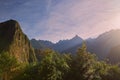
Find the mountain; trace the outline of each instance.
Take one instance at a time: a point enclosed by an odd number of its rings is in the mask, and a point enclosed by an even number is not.
[[[46,47],[40,43],[38,43],[40,42],[35,39],[33,39],[30,41],[32,45],[35,49],[42,49]]]
[[[77,49],[81,47],[82,46],[82,42],[78,44],[63,51],[62,53],[72,53],[72,54],[76,53]],[[90,51],[91,49],[91,53],[93,51],[93,47],[94,41],[95,39],[90,38],[86,40],[84,40],[87,46],[87,50]],[[92,45],[92,46],[91,47],[91,45]]]
[[[5,51],[9,52],[11,55],[15,56],[18,61],[21,62],[34,62],[36,59],[35,55],[34,50],[32,47],[28,38],[22,31],[18,22],[14,20],[10,20],[0,23],[0,52]]]
[[[59,42],[55,43],[49,42],[51,41],[38,40],[32,39],[31,42],[32,46],[36,49],[39,49],[50,48],[54,50],[59,52],[63,52],[63,51],[72,47],[83,42],[83,39],[81,38],[77,35],[71,39],[67,40],[60,40]]]
[[[80,37],[77,35],[70,39],[64,40],[60,40],[59,42],[55,43],[50,42],[50,41],[45,40],[41,40],[31,39],[33,40],[29,41],[28,37],[24,34],[20,27],[19,23],[17,21],[13,20],[10,20],[0,23],[0,54],[2,51],[6,51],[10,53],[18,59],[18,61],[23,62],[32,62],[36,60],[36,56],[35,51],[33,48],[33,47],[39,51],[39,49],[43,49],[50,48],[56,51],[63,53],[75,53],[79,47],[81,47],[83,41],[85,41],[87,46],[87,50],[92,53],[94,53],[101,59],[109,58],[107,59],[109,59],[111,63],[120,62],[120,30],[112,30],[104,33],[100,35],[96,38],[91,38],[84,40]]]
[[[71,39],[67,40],[61,40],[57,43],[54,45],[54,50],[58,51],[59,52],[63,52],[63,51],[72,47],[83,42],[83,39],[81,38],[77,35]]]
[[[94,44],[90,45],[93,47],[93,50],[90,51],[92,51],[98,55],[101,59],[106,57],[112,48],[116,46],[120,45],[120,30],[119,29],[117,30],[112,30],[104,33],[99,36],[95,39]]]
[[[120,63],[120,45],[113,47],[108,54],[106,58],[108,59],[111,64],[113,64]]]
[[[106,57],[113,47],[114,48],[116,46],[120,45],[120,30],[119,29],[117,30],[112,30],[104,33],[100,35],[96,38],[92,39],[93,38],[90,38],[86,40],[85,41],[87,46],[87,50],[92,53],[94,53],[101,59],[107,58]],[[66,50],[64,51],[67,52],[75,53],[77,49],[78,48],[82,45],[80,44],[77,45]]]
[[[31,41],[30,41],[32,45],[35,49],[40,49],[53,48],[54,43],[51,42],[46,40],[41,40],[31,39]]]
[[[117,30],[111,30],[100,35],[96,38],[89,38],[85,40],[83,41],[85,41],[87,46],[87,50],[92,53],[94,53],[100,58],[98,59],[103,59],[107,58],[107,56],[111,54],[111,49],[112,49],[117,46],[120,45],[120,31],[119,29]],[[42,44],[43,46],[44,44],[44,47],[50,48],[55,50],[56,51],[64,53],[75,53],[79,47],[81,47],[83,40],[82,38],[81,38],[77,35],[71,39],[67,40],[61,40],[55,44],[51,42],[46,42],[43,40],[38,40],[38,42]],[[35,44],[38,45],[39,47],[39,44]]]

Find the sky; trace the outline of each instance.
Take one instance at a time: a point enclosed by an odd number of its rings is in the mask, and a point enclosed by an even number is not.
[[[38,40],[39,39],[44,40],[48,40],[54,42],[65,39],[69,39],[75,36],[75,35],[79,35],[81,38],[86,39],[90,37],[95,37],[104,32],[108,31],[112,29],[120,29],[120,0],[0,0],[0,22],[2,22],[11,19],[17,20],[20,23],[21,27],[25,34],[27,34],[30,39],[34,38]]]

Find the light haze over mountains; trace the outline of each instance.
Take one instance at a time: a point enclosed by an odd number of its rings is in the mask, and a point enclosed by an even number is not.
[[[97,54],[97,56],[101,59],[107,58],[109,56],[110,58],[110,55],[118,55],[116,54],[120,52],[120,51],[118,51],[119,50],[120,40],[120,29],[116,29],[118,30],[111,30],[107,32],[103,33],[96,38],[89,38],[85,40],[80,37],[77,35],[71,39],[65,40],[60,40],[59,42],[55,43],[49,42],[51,41],[38,40],[32,39],[31,42],[34,48],[39,49],[51,48],[52,49],[59,52],[64,53],[70,53],[74,54],[77,50],[80,46],[81,48],[82,43],[85,42],[87,46],[87,49],[89,52]],[[115,52],[115,48],[117,48],[117,51]]]
[[[32,38],[44,40],[48,40],[53,42],[57,42],[60,40],[69,39],[76,35],[76,34],[83,38],[84,39],[86,39],[90,37],[95,37],[104,32],[108,31],[112,29],[120,29],[120,4],[120,0],[18,0],[1,0],[0,3],[0,22],[5,21],[9,19],[14,19],[18,21],[21,25],[23,30],[28,36],[30,39]]]

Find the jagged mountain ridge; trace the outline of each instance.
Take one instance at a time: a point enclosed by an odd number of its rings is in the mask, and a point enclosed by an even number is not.
[[[63,51],[72,47],[83,42],[83,39],[81,38],[77,35],[75,36],[71,39],[63,40],[58,41],[60,42],[55,43],[49,42],[51,41],[38,40],[32,39],[31,42],[32,46],[37,49],[41,49],[50,48],[54,50],[59,52],[63,52]]]
[[[30,41],[32,45],[35,49],[40,49],[53,48],[54,43],[51,42],[46,40],[41,40],[31,39],[31,41]]]
[[[97,54],[97,56],[101,59],[103,59],[107,57],[108,53],[110,53],[111,49],[116,46],[119,45],[120,45],[120,35],[119,37],[120,33],[120,30],[119,29],[117,30],[112,30],[104,33],[100,35],[96,38],[91,39],[93,38],[91,38],[84,40],[86,42],[87,48],[87,49],[89,52]],[[79,39],[81,38],[77,36],[75,36],[75,37],[69,40],[61,40],[57,43],[52,45],[55,45],[49,48],[51,48],[57,51],[64,53],[66,52],[67,53],[75,53],[79,47],[81,47],[83,39]],[[77,37],[79,38],[78,41],[74,40],[74,38],[77,39],[76,37]],[[73,43],[76,42],[76,44],[72,45],[72,43]],[[66,47],[67,45],[67,49]]]
[[[34,50],[31,45],[28,38],[22,31],[19,24],[16,20],[10,20],[0,23],[0,52],[5,51],[9,52],[11,55],[15,56],[18,61],[21,62],[32,62],[36,60],[36,59],[35,55]]]
[[[65,40],[61,41],[61,40],[57,43],[54,45],[54,50],[56,50],[60,52],[62,52],[67,49],[69,49],[69,48],[74,46],[83,42],[83,39],[81,38],[77,35],[71,39],[67,40]]]
[[[77,48],[81,47],[81,45],[84,40],[77,35],[71,39],[65,40],[60,40],[59,42],[55,43],[49,42],[51,41],[37,40],[33,39],[31,40],[32,46],[31,46],[31,45],[28,38],[27,37],[22,31],[18,22],[14,20],[10,20],[5,22],[0,23],[0,52],[5,51],[7,51],[13,55],[21,62],[26,62],[35,61],[36,59],[35,53],[33,48],[32,47],[33,46],[34,48],[39,49],[41,49],[50,48],[59,52],[65,53],[63,52],[70,53],[75,53],[77,49]],[[114,60],[119,58],[117,58],[113,57],[114,56],[119,55],[120,35],[120,30],[113,30],[106,32],[102,34],[96,38],[92,39],[89,39],[85,40],[87,47],[87,49],[89,52],[96,53],[98,57],[102,59],[107,58],[111,59],[112,60],[114,58]],[[117,46],[119,47],[116,47]],[[111,56],[112,54],[112,57]]]
[[[108,54],[109,52],[110,54],[111,49],[116,46],[120,45],[120,35],[119,37],[120,33],[120,30],[119,29],[117,30],[112,30],[104,33],[99,36],[95,39],[94,44],[90,45],[93,46],[93,50],[90,51],[92,51],[96,53],[97,53],[97,55],[101,58],[105,58]]]
[[[113,30],[106,32],[102,34],[96,38],[92,39],[89,39],[85,40],[87,47],[87,49],[89,52],[97,54],[97,56],[101,59],[103,59],[107,57],[108,53],[110,53],[111,49],[116,46],[120,45],[120,35],[119,37],[120,33],[120,30]],[[81,44],[79,44],[75,46],[70,48],[70,49],[64,51],[67,52],[71,52],[71,50],[73,54],[77,49],[77,48],[81,46]]]

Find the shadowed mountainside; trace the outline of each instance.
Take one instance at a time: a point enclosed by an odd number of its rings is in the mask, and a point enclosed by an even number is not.
[[[10,54],[16,57],[19,62],[32,62],[36,60],[36,59],[35,55],[34,50],[31,45],[28,38],[22,31],[18,22],[14,20],[8,20],[8,21],[0,23],[0,52],[5,51],[9,52]]]
[[[87,50],[92,53],[94,53],[101,59],[103,59],[107,57],[108,53],[110,53],[111,49],[115,47],[116,46],[120,45],[120,35],[119,37],[120,33],[120,30],[119,29],[117,30],[112,30],[104,33],[100,35],[96,38],[93,39],[91,38],[85,40],[87,46]],[[44,45],[46,43],[44,42],[45,43],[39,41],[43,41],[45,40],[41,40],[37,41],[36,39],[37,45],[36,43],[37,47],[39,44],[37,43],[41,43],[42,44],[45,46],[43,47],[47,46],[47,48],[51,48],[59,52],[66,53],[70,53],[74,54],[77,50],[80,46],[81,47],[83,40],[84,39],[82,39],[78,36],[76,34],[76,36],[69,40],[61,40],[57,43],[56,44],[49,42],[52,44],[49,46],[47,45]]]
[[[109,62],[112,64],[120,63],[120,45],[113,47],[110,51],[107,56],[107,59],[109,59],[108,63]]]
[[[77,35],[75,36],[71,39],[63,40],[58,41],[60,42],[55,43],[49,42],[51,41],[38,40],[32,39],[31,42],[32,46],[36,49],[43,49],[50,48],[54,50],[59,52],[63,52],[63,51],[75,46],[78,44],[81,44],[83,41],[84,40]]]

